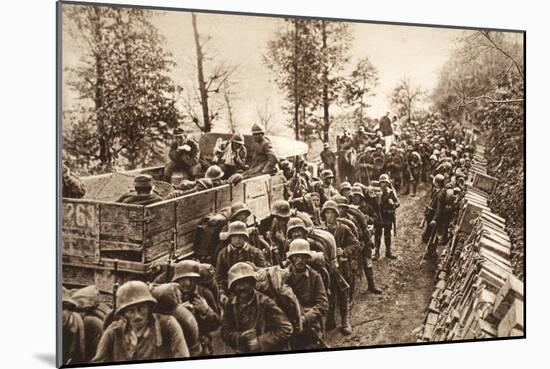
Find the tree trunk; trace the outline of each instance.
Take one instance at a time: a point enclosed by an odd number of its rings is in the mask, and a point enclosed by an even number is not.
[[[96,81],[94,91],[94,99],[96,119],[99,135],[98,134],[99,146],[99,159],[105,170],[110,170],[112,165],[112,160],[110,142],[105,122],[104,107],[105,74],[101,52],[101,45],[102,41],[100,23],[101,16],[99,7],[93,7],[94,13],[91,20],[94,36],[94,41],[97,47],[94,53],[95,63],[95,73]]]
[[[202,128],[203,132],[211,132],[211,124],[209,112],[208,101],[208,93],[205,81],[203,67],[203,60],[204,56],[202,51],[202,47],[200,43],[199,35],[197,25],[196,14],[191,12],[195,44],[196,47],[197,61],[198,79],[200,95],[203,117],[203,126]]]
[[[230,99],[230,92],[228,84],[226,80],[223,92],[227,110],[228,116],[228,122],[231,133],[236,133],[236,129],[233,118],[233,112]],[[264,123],[264,128],[267,132],[267,127]]]
[[[324,142],[329,142],[329,129],[330,125],[329,110],[329,105],[330,105],[328,93],[328,60],[326,60],[327,44],[326,21],[322,21],[322,44],[323,66],[323,115],[324,123],[323,127],[324,137]]]
[[[293,67],[293,85],[294,89],[293,93],[294,101],[294,121],[295,139],[299,141],[299,107],[300,103],[298,85],[298,24],[298,20],[294,19],[294,44]]]

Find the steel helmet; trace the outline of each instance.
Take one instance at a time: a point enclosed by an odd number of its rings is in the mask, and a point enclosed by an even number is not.
[[[386,174],[381,174],[379,178],[379,183],[385,182],[386,183],[390,184],[390,180],[388,175]]]
[[[285,218],[290,217],[290,206],[288,201],[284,200],[278,200],[273,203],[271,212],[273,216],[274,215]]]
[[[436,156],[439,155],[440,155],[440,151],[438,149],[434,149],[433,153],[431,154]]]
[[[456,143],[456,139],[453,138],[449,141],[452,143]]]
[[[290,166],[291,166],[289,161],[287,160],[282,160],[280,164],[281,168],[290,168]]]
[[[453,157],[457,157],[458,155],[457,151],[454,150],[450,152],[450,156]]]
[[[301,218],[295,217],[294,217],[289,219],[287,226],[287,237],[289,237],[291,230],[296,229],[301,229],[305,232],[307,232],[307,230],[304,222]]]
[[[140,281],[130,281],[125,283],[117,290],[116,297],[117,310],[116,310],[115,314],[119,314],[126,308],[133,305],[146,302],[152,304],[156,304],[156,300],[151,294],[148,287],[144,282]]]
[[[205,176],[205,178],[208,178],[212,180],[217,180],[221,179],[224,175],[224,173],[220,167],[216,165],[211,165],[207,170]]]
[[[340,184],[339,189],[341,191],[345,189],[347,189],[351,190],[352,186],[349,182],[345,181]]]
[[[349,202],[347,198],[343,196],[339,195],[335,195],[331,197],[331,200],[335,202],[339,208],[348,208],[349,206]]]
[[[183,260],[175,265],[174,274],[172,280],[174,282],[182,278],[187,277],[191,277],[198,278],[200,277],[199,268],[199,262],[191,260]]]
[[[289,250],[287,253],[287,258],[289,258],[294,255],[306,255],[310,257],[311,257],[311,252],[310,245],[308,241],[303,239],[296,239],[291,242],[289,246]]]
[[[434,146],[434,148],[439,150],[440,148],[441,150],[441,145],[439,143],[435,143]]]
[[[231,142],[234,142],[243,145],[245,144],[244,136],[241,134],[237,134],[239,133],[235,134],[234,134],[231,139]]]
[[[246,224],[244,222],[238,221],[234,221],[229,224],[229,228],[227,233],[227,237],[230,237],[236,235],[242,235],[247,237],[249,236]]]
[[[330,146],[328,142],[324,142],[326,143],[323,143],[323,147],[325,148],[329,148]]]
[[[256,134],[264,134],[265,132],[265,130],[260,124],[254,123],[252,127],[251,131],[253,135]]]
[[[340,214],[337,203],[331,200],[329,200],[324,203],[324,204],[321,211],[321,217],[325,218],[324,217],[325,214],[327,210],[332,210],[338,215],[336,216],[340,216]]]
[[[242,279],[249,278],[257,280],[255,271],[253,267],[249,263],[243,262],[237,262],[229,269],[228,274],[228,288],[231,290],[232,285],[237,281]]]
[[[429,160],[434,161],[436,161],[437,163],[438,159],[437,156],[433,154],[429,157]]]
[[[244,202],[236,202],[231,205],[230,216],[229,220],[231,221],[238,215],[242,213],[247,213],[247,217],[251,215],[251,212],[248,207]]]
[[[328,169],[326,169],[321,172],[321,179],[324,180],[330,178],[334,178],[334,174],[333,174],[332,170]]]
[[[375,149],[382,149],[382,145],[379,143],[378,142],[375,146]]]
[[[134,187],[145,188],[152,187],[153,183],[153,177],[147,174],[140,174],[134,178]]]
[[[434,177],[433,181],[433,185],[439,187],[443,187],[444,185],[445,178],[442,174],[438,174]]]
[[[362,197],[360,198],[365,199],[364,193],[362,188],[359,186],[353,186],[351,189],[350,195],[352,196],[356,195]]]

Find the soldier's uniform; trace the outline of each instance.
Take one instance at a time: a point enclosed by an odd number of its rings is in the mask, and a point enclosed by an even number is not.
[[[252,131],[253,135],[257,137],[262,136],[259,139],[254,141],[253,156],[251,167],[245,172],[245,176],[251,176],[265,174],[275,174],[278,161],[277,157],[270,139],[264,136],[264,129],[257,124],[253,124]]]
[[[393,182],[397,193],[399,194],[401,192],[402,176],[402,169],[404,164],[404,160],[402,156],[394,149],[390,149],[390,153],[387,159],[386,171],[387,169]]]
[[[69,170],[70,169],[63,164],[62,189],[62,197],[69,198],[82,198],[86,193],[86,188],[83,182]]]
[[[380,196],[380,211],[381,217],[378,223],[375,224],[375,241],[376,253],[375,258],[378,259],[379,257],[382,233],[384,234],[385,252],[386,258],[395,258],[391,252],[391,232],[393,224],[395,220],[395,210],[399,205],[399,201],[393,189],[386,187],[382,192]],[[382,175],[379,180],[379,182],[385,182],[390,184],[389,179],[386,175]]]
[[[338,194],[338,192],[329,179],[334,179],[334,173],[330,170],[323,170],[321,173],[321,178],[323,182],[319,183],[316,187],[315,192],[319,193],[320,199],[320,204],[321,206],[328,200],[333,196]]]
[[[193,167],[195,167],[199,162],[200,151],[198,143],[193,138],[187,138],[184,131],[180,129],[176,129],[174,132],[175,139],[170,146],[169,157],[170,161],[166,165],[164,169],[163,176],[164,181],[171,183],[172,174],[178,169],[183,172],[184,178],[190,180],[194,179]],[[176,138],[182,136],[183,140]]]
[[[377,143],[375,151],[371,152],[370,157],[370,162],[368,168],[370,169],[370,173],[369,177],[372,179],[378,178],[384,171],[386,163],[386,156],[383,151],[382,145]]]
[[[409,179],[412,186],[412,196],[416,196],[417,185],[419,184],[422,167],[422,160],[420,155],[418,152],[410,150],[407,156],[407,159],[409,171]]]
[[[321,277],[314,269],[307,265],[305,270],[298,272],[291,264],[290,269],[291,273],[286,282],[292,289],[300,304],[303,321],[303,328],[302,332],[295,332],[291,340],[291,348],[295,350],[312,348],[316,348],[316,338],[321,338],[323,335],[323,321],[328,309],[328,300],[325,290],[325,286]],[[309,260],[311,257],[309,242],[302,239],[297,239],[291,242],[288,257],[299,254],[304,254]]]
[[[153,181],[151,175],[145,175],[141,174],[134,178],[134,184],[135,190],[127,192],[128,193],[122,195],[117,201],[117,202],[129,204],[142,205],[149,205],[157,202],[162,201],[162,197],[152,191]]]
[[[371,162],[371,152],[369,147],[365,151],[358,155],[356,164],[356,168],[355,179],[359,182],[365,185],[370,185],[370,178],[369,173],[372,167]]]
[[[374,245],[372,240],[371,233],[368,228],[368,223],[365,215],[358,206],[350,205],[348,199],[341,197],[334,197],[333,199],[341,210],[341,216],[352,222],[357,232],[357,237],[360,243],[360,251],[357,257],[361,265],[367,281],[369,291],[375,294],[380,294],[381,292],[375,286],[371,258]],[[351,299],[353,302],[353,292],[351,292]]]
[[[324,143],[324,148],[320,155],[324,168],[325,169],[329,169],[333,171],[334,174],[336,170],[335,166],[336,162],[336,157],[334,153],[330,149],[330,147],[328,143]]]
[[[288,350],[288,341],[293,331],[292,325],[285,314],[272,299],[254,289],[250,301],[241,301],[233,295],[224,308],[223,321],[221,328],[221,336],[224,342],[238,353],[255,352],[275,352]],[[245,263],[237,263],[229,270],[229,290],[236,281],[246,278],[256,280],[255,273],[252,267]],[[251,344],[250,336],[254,337],[255,344]]]
[[[215,331],[221,324],[220,308],[212,292],[208,289],[196,283],[194,290],[190,292],[184,291],[180,288],[182,304],[193,313],[198,324],[200,341],[202,350],[201,356],[213,355],[213,349],[211,336],[211,332]],[[174,275],[172,281],[176,282],[182,278],[194,278],[198,281],[200,277],[198,262],[188,260],[184,260],[176,265]],[[207,305],[206,309],[199,311],[192,303],[197,299],[204,299]]]
[[[339,269],[341,274],[350,286],[352,275],[351,263],[354,257],[360,250],[359,242],[349,227],[340,222],[336,221],[336,224],[325,224],[323,228],[333,235],[336,242],[337,247],[342,250],[338,259]],[[329,301],[329,310],[327,320],[327,327],[335,327],[336,319],[336,308],[337,304],[340,312],[342,323],[342,329],[345,334],[352,334],[351,325],[349,320],[350,316],[349,305],[349,289],[344,291],[339,288],[337,281],[331,281],[331,298]],[[321,214],[323,218],[325,213],[330,210],[334,211],[339,216],[339,211],[336,203],[330,200],[324,204]]]
[[[181,328],[174,317],[150,312],[146,326],[139,332],[133,331],[126,319],[120,319],[113,322],[104,332],[98,345],[97,353],[92,361],[96,362],[119,362],[141,360],[153,360],[189,357],[189,351]],[[145,283],[138,281],[131,281],[122,285],[117,292],[117,308],[116,315],[120,315],[124,309],[136,304],[148,302],[152,305],[156,304],[156,300],[152,297]]]
[[[264,255],[262,251],[246,242],[242,247],[238,248],[232,245],[231,243],[219,252],[217,261],[215,278],[218,285],[225,293],[227,296],[228,292],[227,283],[228,271],[233,265],[239,262],[249,262],[260,268],[266,267],[266,263]],[[225,236],[229,238],[234,235],[243,235],[248,237],[247,225],[239,221],[235,221],[230,224],[228,234]]]
[[[70,292],[64,288],[62,304],[63,308],[62,334],[63,340],[63,356],[62,360],[64,365],[81,363],[85,361],[86,352],[84,323],[82,318],[76,311],[78,304],[70,295]]]
[[[245,164],[247,156],[247,151],[243,135],[239,134],[234,134],[230,141],[222,142],[220,143],[215,152],[215,162],[219,164],[225,174],[223,178],[228,178],[235,173],[244,171],[246,168]]]
[[[439,174],[434,177],[432,190],[430,200],[430,204],[425,211],[426,227],[421,238],[424,242],[428,242],[433,235],[433,232],[437,232],[437,221],[439,217],[443,212],[443,209],[445,205],[445,196],[444,175]],[[433,255],[437,246],[434,241],[428,251],[428,252]]]

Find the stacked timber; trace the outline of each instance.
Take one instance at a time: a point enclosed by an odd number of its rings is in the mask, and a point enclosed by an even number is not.
[[[496,179],[486,175],[483,146],[478,146],[474,155],[472,167],[469,173],[466,192],[456,221],[452,240],[441,253],[436,273],[435,288],[425,315],[424,323],[417,336],[419,342],[443,341],[518,336],[524,336],[523,318],[524,310],[523,283],[513,275],[510,256],[511,242],[505,230],[505,220],[492,212],[488,206],[488,199],[496,185]]]

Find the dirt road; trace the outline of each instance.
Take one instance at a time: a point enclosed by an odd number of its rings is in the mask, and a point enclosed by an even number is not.
[[[366,283],[364,279],[360,280],[355,292],[354,304],[352,308],[351,321],[354,331],[351,336],[343,336],[338,329],[326,333],[326,341],[331,347],[354,346],[362,346],[399,343],[410,343],[416,341],[412,331],[421,325],[424,313],[433,290],[434,268],[425,263],[419,264],[424,249],[420,239],[421,231],[419,227],[423,216],[425,190],[421,190],[418,197],[400,196],[401,206],[397,213],[397,237],[393,237],[392,251],[399,257],[395,260],[384,258],[384,244],[380,249],[381,259],[374,262],[374,276],[377,287],[383,291],[383,295],[374,295],[366,292]],[[364,322],[374,318],[380,318],[370,322]]]

